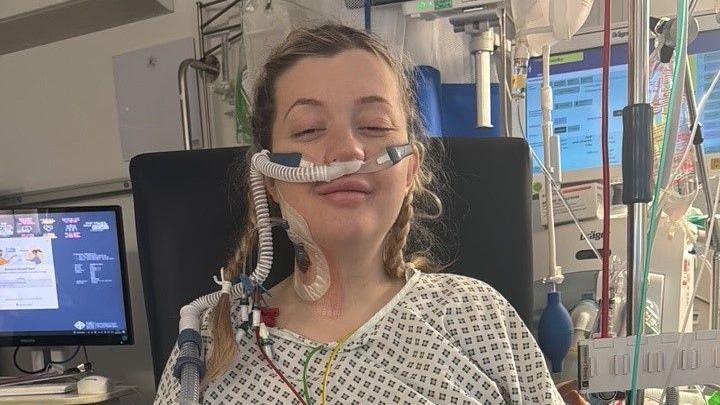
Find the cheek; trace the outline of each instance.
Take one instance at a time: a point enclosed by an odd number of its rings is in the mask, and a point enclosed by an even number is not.
[[[382,210],[386,215],[391,217],[391,222],[393,222],[398,214],[407,190],[406,185],[407,178],[405,170],[388,170],[382,175],[383,177],[379,181],[382,192],[378,194],[382,201],[378,201],[378,208]]]
[[[275,183],[275,189],[280,198],[294,207],[301,205],[305,201],[310,188],[310,184],[288,183],[277,181]]]

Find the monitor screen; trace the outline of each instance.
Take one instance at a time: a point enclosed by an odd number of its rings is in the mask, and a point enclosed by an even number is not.
[[[560,140],[562,174],[574,181],[593,180],[601,177],[601,120],[602,48],[594,48],[552,55],[550,72],[554,103],[553,117],[554,129]],[[611,166],[619,166],[622,162],[622,109],[628,104],[627,97],[628,68],[627,63],[627,44],[612,45],[609,90],[609,160]],[[688,48],[698,101],[709,86],[714,74],[720,69],[720,30],[701,32],[698,37]],[[540,101],[540,90],[542,83],[542,58],[534,58],[529,62],[527,91],[526,126],[528,141],[540,158],[543,159],[542,116]],[[704,148],[707,153],[720,153],[720,94],[712,97],[701,117],[704,130]],[[533,161],[533,174],[541,174],[539,166]]]
[[[127,273],[120,206],[103,207],[42,208],[34,209],[0,209],[0,345],[117,345],[132,344],[133,339],[127,283]]]

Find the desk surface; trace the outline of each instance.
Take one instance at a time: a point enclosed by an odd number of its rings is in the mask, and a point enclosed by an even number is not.
[[[138,395],[135,387],[125,386],[115,386],[111,392],[101,394],[87,395],[79,395],[76,391],[64,394],[40,395],[32,395],[12,396],[0,397],[0,404],[26,405],[33,404],[89,404],[102,403],[113,400],[132,395]]]

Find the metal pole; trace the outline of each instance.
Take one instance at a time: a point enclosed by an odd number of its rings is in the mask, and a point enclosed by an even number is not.
[[[720,251],[716,245],[713,253],[712,270],[713,268],[712,288],[713,290],[711,296],[711,329],[718,329],[720,324],[720,277],[719,273],[720,265]]]
[[[211,24],[211,23],[224,14],[242,0],[234,0],[229,4],[224,7],[218,12],[203,23],[199,25],[200,29],[204,29]],[[202,8],[203,7],[201,3],[198,3],[198,8]]]
[[[647,104],[649,76],[649,39],[650,13],[649,0],[635,0],[628,2],[628,22],[628,62],[628,96],[629,104]],[[645,247],[647,227],[646,203],[633,203],[632,210],[632,216],[628,213],[628,281],[632,280],[632,288],[628,287],[627,295],[628,301],[633,303],[627,312],[627,335],[633,335],[636,328],[642,334],[643,317],[635,320],[636,308],[640,306],[639,298],[643,280],[643,272],[645,261],[651,259],[645,256]],[[635,403],[630,405],[642,404],[644,400],[644,392],[640,389],[633,398]]]
[[[474,57],[475,67],[476,89],[476,112],[477,110],[476,125],[479,128],[489,128],[493,126],[491,123],[490,86],[490,56],[494,49],[494,33],[493,28],[486,26],[484,31],[472,34],[470,44],[472,53]]]
[[[562,281],[560,274],[560,270],[557,264],[556,243],[554,217],[554,213],[552,179],[545,175],[545,188],[543,191],[546,197],[546,212],[548,232],[549,280],[551,284],[551,291],[557,291],[557,284]],[[559,168],[553,166],[551,157],[553,153],[551,148],[552,124],[551,112],[552,106],[546,106],[545,101],[545,97],[543,95],[543,135],[544,165],[554,174]],[[550,91],[550,84],[549,80],[550,74],[550,49],[548,45],[543,46],[543,80],[542,87],[543,91]]]
[[[203,57],[206,57],[212,54],[221,48],[222,44],[223,43],[221,43],[210,48],[204,52]],[[237,39],[242,37],[242,31],[240,31],[228,37],[228,44],[232,44]]]
[[[210,120],[209,109],[209,98],[206,80],[206,76],[200,72],[196,72],[196,84],[198,93],[201,137],[202,143],[201,148],[213,148]],[[205,51],[205,37],[203,30],[205,26],[203,5],[200,1],[196,3],[197,9],[198,41],[199,60],[206,60]]]
[[[720,253],[718,249],[720,241],[720,229],[716,223],[712,230],[708,229],[706,237],[711,238],[710,248],[713,250],[710,310],[711,329],[718,329],[720,325]],[[699,123],[694,141],[694,145],[696,154],[698,176],[703,189],[703,193],[707,209],[708,215],[712,215],[712,200],[710,190],[710,185],[703,147],[702,127]],[[688,109],[690,121],[693,126],[698,118],[697,115],[696,94],[689,59],[686,63],[685,89],[684,89],[686,98],[688,102]],[[701,262],[701,266],[706,265]]]
[[[210,30],[202,32],[203,36],[210,37],[220,33],[224,33],[228,31],[237,30],[242,29],[242,23],[237,23],[239,24],[234,24],[220,27]]]
[[[499,91],[501,103],[501,116],[503,119],[502,125],[504,129],[504,134],[506,137],[510,137],[511,131],[508,124],[512,121],[507,118],[513,114],[509,106],[509,97],[508,93],[505,89],[505,86],[509,77],[507,59],[507,49],[506,45],[507,37],[507,28],[506,9],[502,7],[499,17],[501,23],[500,42],[499,50],[501,57],[501,72],[499,75]]]
[[[188,98],[187,81],[187,72],[188,68],[192,67],[197,70],[209,73],[216,77],[219,73],[218,67],[203,62],[195,59],[187,59],[182,61],[178,70],[178,84],[181,107],[181,115],[183,135],[183,142],[185,150],[189,150],[192,149],[190,113],[190,106]]]
[[[226,1],[227,0],[215,0],[207,3],[200,3],[199,7],[203,8],[212,6]]]

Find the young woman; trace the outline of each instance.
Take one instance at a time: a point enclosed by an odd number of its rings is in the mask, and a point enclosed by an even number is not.
[[[294,274],[272,288],[265,298],[269,307],[279,308],[275,327],[268,327],[272,350],[261,349],[252,333],[244,332],[237,301],[218,305],[201,319],[207,369],[202,403],[283,404],[483,404],[520,403],[563,404],[537,344],[513,308],[499,293],[483,282],[458,275],[436,273],[439,267],[426,255],[404,251],[410,235],[422,235],[418,220],[442,209],[438,199],[430,190],[433,178],[423,133],[406,68],[380,41],[359,30],[331,24],[313,28],[296,30],[270,55],[256,86],[252,121],[254,141],[248,156],[265,148],[275,153],[301,153],[304,160],[320,165],[341,162],[373,160],[392,146],[411,145],[408,155],[386,170],[348,175],[327,183],[289,183],[267,179],[265,187],[295,236],[297,254]],[[241,274],[255,244],[254,216],[250,212],[249,224],[224,272],[227,280]],[[171,355],[157,393],[156,404],[175,403],[179,385],[171,370],[177,356],[177,348]],[[308,263],[329,276],[322,288],[306,288]],[[571,403],[583,403],[573,391]]]

